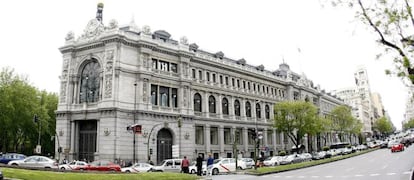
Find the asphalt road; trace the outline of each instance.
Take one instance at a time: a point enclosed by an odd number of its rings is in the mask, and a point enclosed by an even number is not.
[[[365,154],[339,161],[312,167],[296,170],[280,173],[271,174],[262,176],[240,175],[226,175],[214,176],[212,180],[242,180],[259,179],[263,180],[267,179],[294,180],[320,179],[325,180],[332,180],[336,179],[343,180],[409,180],[411,171],[414,166],[414,145],[401,152],[391,153],[389,149],[381,149]]]

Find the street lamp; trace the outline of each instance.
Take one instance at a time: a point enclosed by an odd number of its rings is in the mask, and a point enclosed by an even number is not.
[[[137,84],[135,81],[134,86],[134,110],[133,117],[134,125],[136,125],[136,92]],[[136,160],[136,140],[135,129],[134,127],[133,136],[133,161],[135,164]]]

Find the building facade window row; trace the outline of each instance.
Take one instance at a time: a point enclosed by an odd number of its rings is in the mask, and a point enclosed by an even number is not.
[[[275,97],[275,98],[284,99],[286,98],[286,92],[284,89],[273,87],[271,86],[245,80],[213,72],[193,68],[191,71],[191,78],[196,82],[205,83],[212,85],[220,85],[224,87],[231,88],[238,90],[242,90],[265,95],[271,95]]]

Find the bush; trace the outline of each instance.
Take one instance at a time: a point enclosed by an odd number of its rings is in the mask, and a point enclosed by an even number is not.
[[[330,148],[327,146],[323,146],[322,149],[324,151],[328,151]]]
[[[278,155],[281,156],[285,156],[286,155],[286,151],[279,151]]]

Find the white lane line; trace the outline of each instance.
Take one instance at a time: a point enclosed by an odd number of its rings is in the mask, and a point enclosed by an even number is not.
[[[357,174],[359,175],[355,175],[355,177],[363,177],[365,175],[363,175]]]
[[[410,174],[412,172],[409,171],[405,171],[407,172],[403,172],[403,174]]]
[[[370,176],[377,176],[381,174],[379,174],[370,174]]]
[[[279,178],[281,176],[272,176],[275,178]]]
[[[334,176],[325,176],[325,178],[332,178]]]
[[[396,175],[396,173],[388,173],[385,175]]]
[[[319,178],[319,176],[311,176],[311,178]]]
[[[305,178],[305,176],[298,176],[298,178]]]

